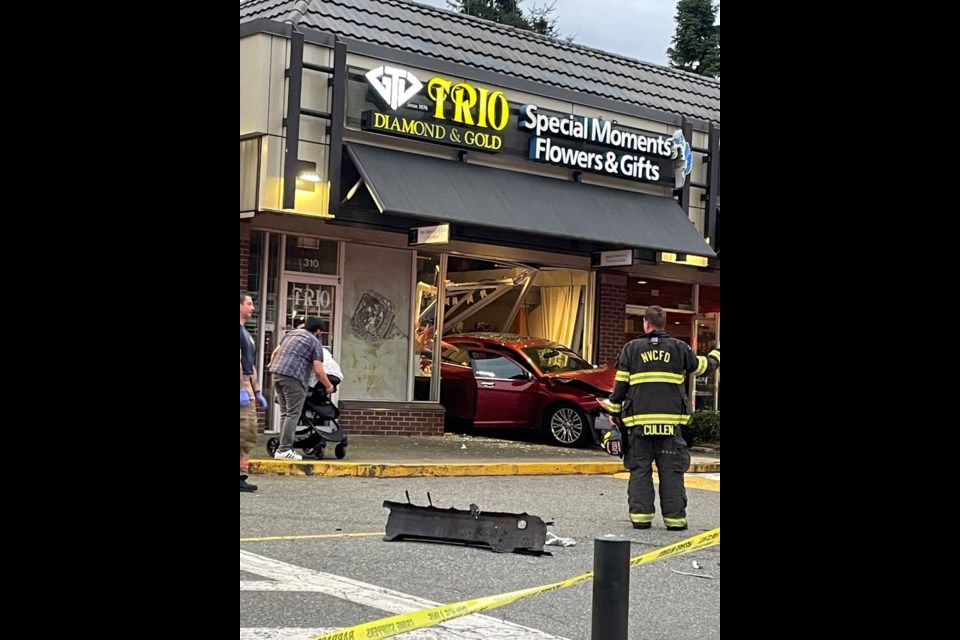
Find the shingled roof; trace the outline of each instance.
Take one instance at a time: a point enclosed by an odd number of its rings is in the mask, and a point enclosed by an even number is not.
[[[474,68],[613,101],[720,124],[720,81],[648,63],[586,47],[554,40],[526,31],[451,11],[404,0],[248,0],[240,3],[240,23],[264,19],[339,35],[347,41],[354,40]]]

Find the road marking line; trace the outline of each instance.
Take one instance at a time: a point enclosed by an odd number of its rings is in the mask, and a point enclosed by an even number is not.
[[[241,550],[240,555],[240,570],[277,582],[249,581],[240,581],[241,591],[254,591],[246,583],[264,591],[287,591],[316,592],[395,614],[442,606],[443,604],[367,583],[294,565]],[[480,614],[474,614],[445,622],[439,625],[457,633],[454,637],[464,640],[566,640],[561,637],[517,624]]]
[[[705,490],[709,491],[720,492],[720,483],[719,474],[707,474],[713,477],[701,477],[700,475],[686,474],[684,480],[684,484],[686,488]],[[623,472],[612,475],[619,479],[629,480],[630,476],[629,472]],[[659,483],[658,475],[654,472],[653,477],[655,482]]]
[[[251,537],[245,538],[240,538],[240,542],[254,542],[265,541],[288,540],[318,539],[331,538],[359,537],[374,536],[385,536],[384,532],[367,532],[363,533],[345,533],[323,534],[298,535],[282,536]]]
[[[306,640],[327,634],[337,629],[335,628],[240,628],[240,640]],[[445,630],[432,628],[407,632],[404,636],[404,640],[454,640],[461,637]]]

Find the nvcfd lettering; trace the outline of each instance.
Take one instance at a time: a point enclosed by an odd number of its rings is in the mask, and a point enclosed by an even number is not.
[[[670,362],[670,353],[662,350],[653,350],[641,353],[641,357],[644,362],[659,361]]]

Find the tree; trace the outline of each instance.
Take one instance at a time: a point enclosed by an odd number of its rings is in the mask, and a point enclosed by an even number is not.
[[[534,5],[529,12],[527,19],[530,25],[530,30],[536,33],[555,39],[562,39],[569,43],[573,41],[574,36],[562,36],[557,29],[558,18],[551,15],[555,9],[555,2],[548,4]]]
[[[720,26],[717,20],[718,5],[714,5],[712,0],[679,0],[675,20],[677,27],[667,54],[672,67],[715,78],[720,78]]]
[[[448,7],[455,11],[540,34],[555,39],[563,38],[557,30],[557,18],[552,16],[555,9],[555,3],[540,5],[534,5],[526,16],[519,6],[524,0],[448,0]],[[572,42],[573,36],[564,38],[567,42]]]

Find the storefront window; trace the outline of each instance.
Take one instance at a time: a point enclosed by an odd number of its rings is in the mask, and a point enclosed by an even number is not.
[[[333,352],[334,348],[334,326],[336,294],[335,286],[313,282],[303,282],[287,278],[285,294],[285,326],[287,331],[303,327],[308,317],[317,317],[322,321],[319,338],[321,343]]]
[[[412,331],[411,322],[411,299],[412,264],[411,251],[359,245],[346,245],[343,293],[341,366],[348,381],[342,388],[343,399],[360,400],[407,401],[409,348]]]
[[[584,299],[588,275],[583,271],[559,270],[539,271],[534,275],[512,324],[511,331],[524,335],[543,338],[556,342],[578,353],[582,353],[583,337]]]
[[[440,370],[432,365],[440,356],[442,347],[437,337],[442,334],[442,327],[438,327],[437,300],[443,295],[442,276],[442,256],[420,252],[417,256],[417,274],[414,298],[414,321],[412,329],[414,337],[413,369],[414,385],[414,400],[421,401],[439,400]]]
[[[268,358],[272,348],[273,336],[277,313],[277,292],[279,261],[280,236],[253,229],[250,236],[250,244],[248,266],[247,291],[255,304],[255,312],[245,325],[252,336],[259,340],[262,328],[265,345],[263,350]],[[267,266],[264,270],[264,258],[267,254]],[[266,286],[266,298],[264,299],[264,282]],[[268,360],[263,360],[264,366]],[[264,245],[269,244],[269,249]]]
[[[583,338],[584,297],[589,273],[583,271],[556,269],[542,270],[525,265],[451,256],[448,259],[448,279],[446,291],[445,335],[474,332],[502,332],[549,339],[581,353]]]
[[[667,313],[667,323],[665,331],[689,344],[693,343],[693,325],[694,315],[693,299],[694,285],[646,278],[631,277],[628,281],[627,292],[627,316],[625,330],[625,342],[634,339],[643,334],[643,315],[648,307],[656,305],[664,308]]]
[[[720,309],[720,288],[712,286],[701,286],[699,294],[699,313],[697,317],[697,355],[707,355],[716,345],[719,339]],[[719,370],[712,375],[697,377],[696,382],[696,409],[719,409]]]
[[[268,390],[272,389],[272,380],[267,365],[274,346],[274,339],[277,316],[277,289],[279,281],[280,235],[252,229],[250,237],[250,245],[248,265],[247,291],[254,303],[255,312],[246,324],[248,330],[258,343],[258,362],[257,367],[261,382],[261,387]],[[271,424],[274,402],[267,409],[267,425]]]
[[[266,301],[255,299],[258,312],[262,314],[265,320],[264,324],[263,341],[264,365],[266,365],[275,345],[276,326],[278,315],[278,294],[280,263],[281,236],[275,233],[253,232],[269,238],[269,243],[266,275]],[[254,272],[251,258],[251,274]],[[259,297],[262,287],[257,288]],[[262,375],[267,376],[268,372],[264,371]],[[269,380],[263,384],[269,386]]]
[[[693,284],[673,282],[642,277],[633,277],[628,280],[627,295],[627,304],[645,307],[655,305],[661,306],[668,311],[668,321],[670,309],[690,313],[694,312],[693,301]]]
[[[333,275],[337,274],[338,258],[338,242],[309,237],[288,235],[286,244],[285,261],[285,271],[325,275]]]
[[[265,234],[261,231],[251,231],[250,236],[248,263],[248,274],[246,286],[246,292],[251,297],[256,310],[244,325],[254,338],[258,336],[261,322],[262,308],[261,284],[263,280],[263,263]]]
[[[524,283],[532,276],[534,270],[518,265],[458,256],[448,256],[446,292],[445,298],[444,335],[477,332],[503,332],[513,316]]]

